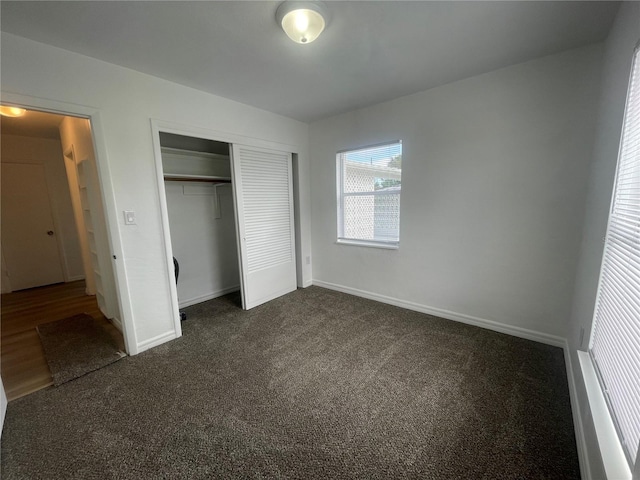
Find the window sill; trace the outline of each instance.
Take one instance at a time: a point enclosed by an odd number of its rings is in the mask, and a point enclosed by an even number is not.
[[[399,248],[399,244],[395,244],[378,242],[370,242],[368,241],[356,240],[339,239],[335,242],[340,245],[344,245],[359,246],[377,248],[383,249],[398,250]]]
[[[594,423],[598,444],[608,480],[631,480],[632,476],[629,466],[608,408],[590,356],[588,352],[578,351],[578,355],[592,418]]]

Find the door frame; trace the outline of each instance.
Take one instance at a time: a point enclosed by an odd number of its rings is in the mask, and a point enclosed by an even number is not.
[[[124,263],[124,252],[122,246],[114,191],[102,125],[101,113],[97,108],[25,95],[2,91],[2,103],[8,105],[61,115],[78,117],[88,119],[91,126],[91,134],[94,148],[100,194],[104,209],[106,224],[107,239],[114,261],[114,273],[116,288],[116,295],[121,314],[122,330],[126,350],[129,355],[134,355],[139,352],[133,319],[133,313]]]
[[[296,156],[300,155],[301,151],[300,147],[294,145],[276,142],[229,132],[220,131],[151,118],[150,122],[151,126],[158,190],[158,198],[160,206],[167,275],[169,291],[171,292],[171,303],[174,315],[174,321],[176,337],[180,337],[182,333],[179,311],[177,292],[177,286],[174,280],[173,263],[173,256],[169,220],[164,181],[160,137],[160,132],[211,140],[231,144],[241,144],[254,147],[288,152]],[[301,271],[298,263],[302,261],[298,251],[301,225],[296,217],[294,223],[296,243],[296,272]],[[295,185],[300,183],[300,179],[293,177],[294,193],[296,190]],[[294,194],[294,206],[299,204],[300,198]],[[302,283],[302,278],[297,278],[298,285]],[[297,170],[292,168],[292,172]]]

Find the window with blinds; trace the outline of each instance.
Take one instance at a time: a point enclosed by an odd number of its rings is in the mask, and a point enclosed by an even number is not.
[[[590,352],[624,449],[632,469],[638,454],[640,438],[640,70],[639,49],[635,53],[624,118],[615,185],[601,270]]]
[[[399,244],[400,208],[402,161],[402,145],[400,140],[392,143],[367,147],[355,150],[341,152],[337,154],[338,223],[338,241],[395,247]]]

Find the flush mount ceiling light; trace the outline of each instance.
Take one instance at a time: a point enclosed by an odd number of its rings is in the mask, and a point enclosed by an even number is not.
[[[278,7],[276,14],[276,18],[279,25],[281,25],[287,36],[297,43],[304,44],[311,43],[319,36],[326,26],[328,22],[328,11],[323,3],[314,1],[286,1]]]
[[[19,117],[25,114],[26,110],[22,108],[7,106],[2,105],[1,107],[0,105],[0,115],[10,117]]]

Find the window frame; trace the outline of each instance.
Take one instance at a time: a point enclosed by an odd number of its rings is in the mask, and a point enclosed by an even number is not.
[[[593,367],[598,386],[602,394],[607,412],[618,439],[621,451],[631,471],[637,475],[640,470],[640,443],[636,447],[636,452],[630,450],[631,446],[624,441],[624,429],[620,423],[614,406],[605,382],[605,376],[601,371],[599,364],[598,355],[594,354],[593,349],[598,331],[598,322],[603,296],[605,269],[610,253],[610,240],[613,229],[612,224],[615,223],[617,202],[619,194],[619,182],[624,150],[626,146],[627,122],[631,101],[638,99],[631,98],[634,79],[634,75],[637,75],[635,81],[640,83],[640,42],[634,49],[623,119],[617,158],[615,176],[607,221],[607,227],[598,280],[598,286],[592,321],[592,327],[587,354]],[[631,255],[636,252],[640,252],[640,244],[634,246]],[[619,321],[614,325],[623,327],[627,324],[623,321]],[[640,90],[636,95],[640,98]],[[617,282],[626,285],[624,281]],[[616,344],[612,348],[620,346]]]
[[[402,194],[402,186],[398,193],[381,192],[376,190],[361,192],[344,192],[344,156],[349,153],[386,146],[401,145],[401,156],[403,153],[403,143],[401,139],[341,150],[336,153],[337,215],[337,228],[336,243],[343,245],[351,245],[395,250],[399,249],[400,239],[400,209]],[[345,196],[365,196],[388,195],[397,195],[399,199],[398,214],[398,240],[394,241],[370,239],[365,239],[349,238],[344,236],[344,202]],[[402,177],[402,168],[401,170],[401,179]]]

